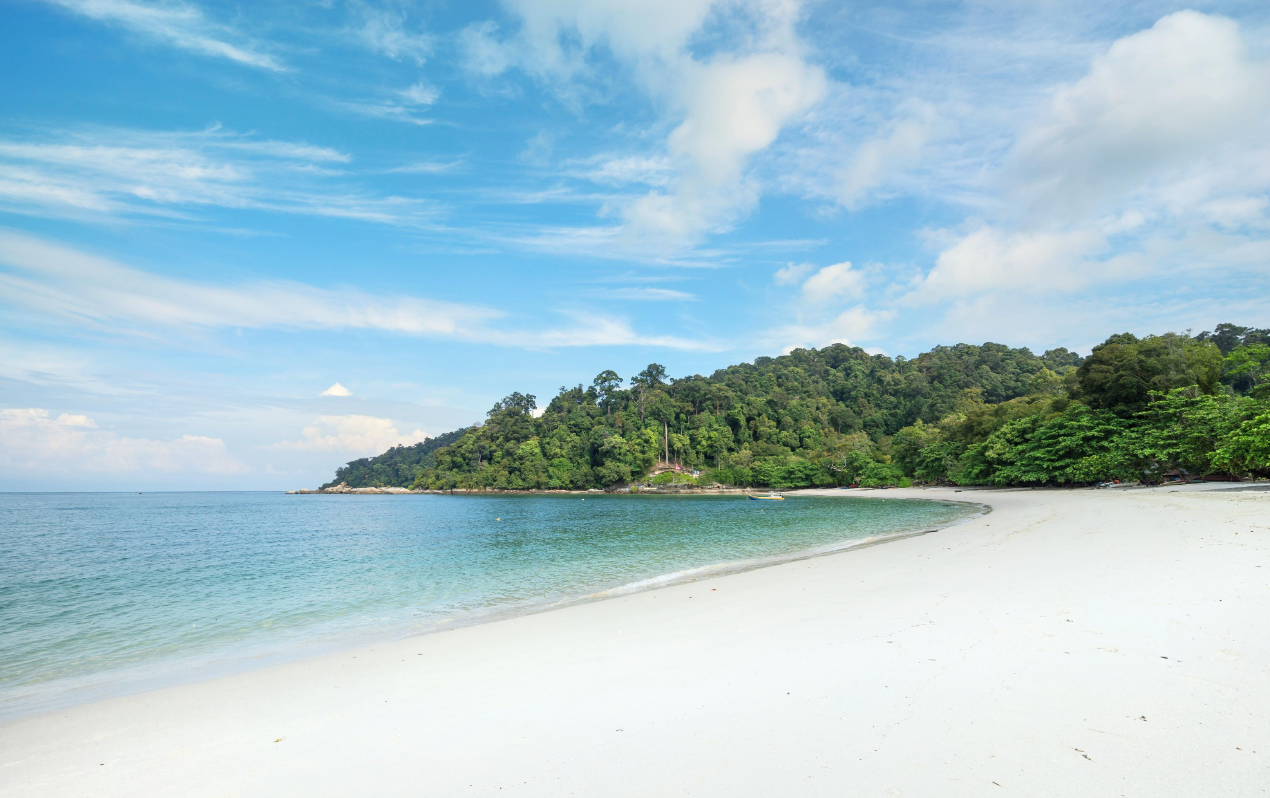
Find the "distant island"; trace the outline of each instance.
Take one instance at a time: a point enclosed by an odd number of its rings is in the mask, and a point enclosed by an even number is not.
[[[513,393],[494,405],[484,423],[348,463],[322,489],[392,487],[422,490],[585,490],[632,486],[726,486],[783,489],[832,486],[905,486],[911,483],[969,485],[1066,485],[1124,481],[1270,476],[1270,330],[1224,324],[1201,334],[1112,335],[1085,359],[1061,347],[1039,354],[998,344],[939,346],[912,359],[875,355],[841,344],[730,366],[705,377],[669,378],[661,365],[652,364],[629,380],[605,370],[587,386],[563,387],[540,414],[534,395]]]

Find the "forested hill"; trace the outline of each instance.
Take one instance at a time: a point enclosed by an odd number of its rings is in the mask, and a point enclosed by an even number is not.
[[[1270,331],[1224,325],[1201,335],[1112,336],[1086,359],[1060,348],[1039,355],[997,344],[940,346],[913,359],[891,358],[840,344],[732,366],[705,377],[671,378],[655,363],[627,381],[607,370],[587,384],[563,389],[536,418],[537,397],[514,393],[495,405],[483,425],[452,433],[429,457],[377,471],[382,457],[400,464],[402,449],[352,464],[380,483],[430,488],[604,488],[645,479],[672,464],[702,473],[696,479],[670,471],[652,480],[785,487],[844,484],[902,484],[912,477],[931,482],[1026,484],[1087,482],[1115,477],[1156,479],[1178,469],[1191,473],[1242,472],[1270,469]]]
[[[335,479],[321,487],[326,488],[343,483],[353,488],[374,487],[409,486],[421,470],[434,466],[433,453],[439,448],[450,444],[460,439],[467,430],[455,430],[413,445],[393,447],[386,452],[373,458],[361,458],[337,469]]]

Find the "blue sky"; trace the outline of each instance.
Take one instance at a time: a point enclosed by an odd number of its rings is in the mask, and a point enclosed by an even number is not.
[[[1270,8],[1265,3],[997,2],[868,4],[782,0],[508,0],[494,3],[354,2],[225,4],[128,0],[14,0],[0,7],[0,447],[0,490],[274,488],[315,486],[344,461],[479,421],[493,401],[515,389],[547,398],[610,367],[627,377],[654,360],[680,376],[805,346],[842,341],[895,356],[962,341],[1086,350],[1112,332],[1205,329],[1223,321],[1270,327]]]

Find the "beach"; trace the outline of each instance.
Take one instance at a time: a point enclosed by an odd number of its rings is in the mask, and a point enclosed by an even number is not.
[[[0,723],[0,795],[776,795],[1253,795],[1268,790],[1270,751],[1270,491],[1196,485],[1147,489],[823,491],[827,494],[968,501],[990,506],[991,512],[963,524],[874,546],[338,653]]]

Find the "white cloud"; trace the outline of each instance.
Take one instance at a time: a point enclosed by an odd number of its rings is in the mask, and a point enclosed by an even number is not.
[[[1253,227],[1264,228],[1270,225],[1270,217],[1266,214],[1270,206],[1270,198],[1265,195],[1253,196],[1246,195],[1217,198],[1200,203],[1198,209],[1211,223],[1226,229],[1234,229],[1244,227]]]
[[[47,410],[38,408],[0,409],[0,468],[28,473],[94,473],[150,475],[154,472],[204,474],[235,474],[249,471],[243,464],[229,454],[223,441],[217,438],[189,435],[167,441],[127,437],[96,428],[95,422],[83,415],[63,414],[52,420]]]
[[[697,301],[697,297],[691,293],[670,289],[643,287],[623,287],[625,288],[595,289],[590,292],[593,296],[623,300],[652,301]]]
[[[215,129],[194,132],[160,133],[126,130],[95,130],[23,140],[0,140],[0,208],[38,214],[96,215],[169,219],[184,218],[190,208],[218,207],[345,218],[386,224],[429,226],[436,213],[429,203],[401,197],[369,195],[341,184],[346,176],[334,167],[351,159],[337,150],[302,143],[262,140]]]
[[[907,104],[903,115],[888,122],[878,136],[861,144],[842,173],[837,195],[839,203],[850,209],[856,209],[895,173],[911,167],[918,162],[941,120],[934,106],[927,102],[915,100]]]
[[[933,267],[905,299],[912,303],[954,300],[959,319],[973,317],[976,307],[1005,307],[1002,295],[1012,296],[1019,313],[1048,313],[1035,299],[1135,278],[1175,279],[1213,265],[1242,270],[1264,269],[1265,230],[1270,228],[1270,149],[1263,143],[1270,134],[1270,62],[1252,57],[1234,20],[1187,11],[1165,16],[1149,28],[1119,39],[1092,57],[1083,76],[1054,88],[1010,149],[995,185],[1003,191],[992,219],[967,225],[970,231],[950,235]]]
[[[695,243],[705,234],[726,229],[756,203],[760,188],[745,177],[750,158],[772,145],[782,130],[821,99],[828,83],[821,68],[808,63],[793,28],[800,11],[798,3],[743,0],[727,3],[710,0],[659,0],[637,3],[624,0],[515,0],[508,5],[520,16],[521,29],[514,37],[498,42],[493,25],[472,26],[463,34],[470,67],[485,75],[497,74],[514,65],[554,87],[566,102],[581,108],[576,92],[591,76],[590,59],[604,51],[630,67],[641,88],[666,111],[666,121],[675,125],[664,146],[675,173],[662,188],[619,204],[618,215],[625,221],[621,241],[631,248],[667,253]],[[710,22],[718,22],[727,35],[715,37],[715,52],[704,55],[690,45]]]
[[[396,60],[409,59],[421,66],[431,54],[435,44],[433,36],[425,32],[409,30],[408,21],[404,12],[373,8],[364,4],[358,4],[353,7],[362,18],[362,25],[357,35],[368,48]]]
[[[220,286],[177,279],[140,271],[104,258],[0,228],[0,267],[0,300],[75,322],[115,329],[126,329],[125,325],[189,331],[220,328],[365,329],[401,334],[439,337],[525,348],[632,345],[692,350],[716,350],[714,343],[668,335],[641,335],[620,317],[569,313],[573,326],[542,330],[501,330],[489,324],[505,314],[493,309],[404,296],[380,297],[350,289],[331,290],[285,281],[264,281],[233,286]]]
[[[1036,292],[1081,290],[1094,277],[1090,259],[1106,248],[1107,241],[1098,230],[1083,229],[1055,232],[1027,232],[1008,234],[986,225],[966,235],[939,254],[935,266],[917,287],[912,299],[928,301],[1003,289]],[[1102,268],[1103,277],[1111,277],[1110,269]]]
[[[842,262],[824,267],[808,278],[803,284],[801,289],[803,301],[812,304],[823,304],[832,302],[845,296],[852,297],[858,296],[862,293],[864,285],[863,275],[852,267],[851,262]]]
[[[818,268],[812,264],[789,264],[775,273],[774,280],[779,286],[801,283],[798,294],[791,304],[789,312],[795,322],[780,326],[764,335],[763,340],[766,345],[788,352],[795,348],[811,346],[819,347],[837,342],[851,343],[857,339],[870,337],[878,324],[893,317],[893,311],[872,309],[861,303],[843,310],[843,299],[860,299],[865,289],[865,276],[848,261]]]
[[[506,334],[496,339],[504,343],[534,348],[554,348],[592,346],[625,346],[658,347],[688,351],[718,351],[724,348],[712,340],[687,338],[670,335],[645,335],[635,331],[627,320],[610,315],[601,315],[589,313],[568,313],[573,322],[572,326],[535,332],[530,337],[522,334]]]
[[[305,427],[302,431],[303,439],[296,441],[286,441],[273,444],[274,448],[298,451],[340,451],[365,456],[377,455],[397,445],[410,445],[424,441],[428,437],[420,428],[404,435],[399,432],[391,419],[360,415],[320,416],[312,426]]]
[[[613,185],[642,184],[656,186],[662,186],[669,182],[672,171],[671,162],[668,158],[637,155],[618,157],[601,157],[589,159],[587,167],[574,173],[576,176],[598,183]]]
[[[413,105],[429,106],[435,103],[440,97],[440,90],[434,86],[422,82],[418,82],[405,89],[400,92],[401,97],[407,102]]]
[[[456,40],[463,57],[463,65],[469,71],[478,75],[489,77],[501,74],[513,66],[516,60],[515,55],[506,44],[497,39],[497,26],[492,22],[488,21],[469,25],[457,34]]]
[[[671,132],[666,146],[672,159],[678,163],[678,174],[668,191],[654,191],[632,202],[626,209],[627,237],[647,249],[666,250],[693,243],[704,233],[724,230],[757,202],[758,186],[744,181],[744,170],[751,156],[769,147],[786,124],[816,103],[823,94],[826,83],[822,72],[798,57],[782,53],[763,53],[737,57],[720,57],[706,64],[691,62],[680,66],[687,71],[677,95],[685,120]]]
[[[349,290],[331,291],[296,283],[273,281],[227,287],[192,282],[139,271],[113,261],[0,228],[0,263],[11,268],[0,272],[3,300],[64,317],[105,325],[136,324],[181,328],[276,327],[299,329],[374,329],[405,334],[481,338],[484,322],[501,315],[494,310],[408,297],[376,297]]]
[[[625,0],[509,0],[504,4],[521,18],[522,26],[519,36],[504,47],[510,51],[509,56],[526,70],[540,76],[565,80],[585,69],[587,56],[597,47],[607,47],[620,59],[633,61],[643,59],[674,60],[681,54],[692,34],[701,27],[715,4],[714,0],[647,0],[640,2]],[[491,41],[496,29],[487,25],[481,32]]]
[[[454,160],[450,161],[419,161],[386,170],[390,173],[413,174],[437,174],[454,170],[463,164],[463,160]]]
[[[204,55],[228,59],[246,65],[277,71],[284,71],[286,67],[273,56],[244,45],[236,45],[224,40],[237,35],[232,29],[209,21],[199,8],[188,3],[170,2],[159,4],[140,3],[129,0],[45,0],[70,11],[103,22],[117,24],[130,30],[179,48]]]
[[[328,396],[333,397],[346,397],[351,395],[351,391],[338,382],[336,382],[331,386],[320,394],[319,395],[324,397]]]
[[[791,262],[774,273],[773,278],[775,283],[779,285],[788,285],[801,282],[807,275],[816,270],[816,265],[809,263],[802,263],[796,264]]]
[[[54,423],[60,426],[90,428],[96,428],[97,424],[91,419],[84,415],[72,415],[63,413],[54,420]]]
[[[1006,175],[1011,190],[1035,206],[1064,213],[1082,213],[1114,200],[1167,170],[1185,167],[1226,143],[1263,139],[1270,110],[1270,62],[1252,59],[1234,20],[1184,10],[1162,18],[1153,27],[1116,41],[1105,53],[1095,58],[1084,78],[1056,90],[1042,116],[1023,133],[1013,151]]]
[[[798,323],[778,328],[767,334],[765,343],[787,353],[796,348],[814,347],[819,348],[835,343],[853,344],[857,339],[867,339],[875,334],[877,325],[894,317],[894,312],[887,310],[874,310],[862,305],[857,305],[843,311],[823,322]]]
[[[334,100],[330,104],[342,110],[362,116],[401,122],[418,126],[428,126],[433,124],[433,120],[415,115],[415,102],[408,100],[403,104],[394,100],[360,101]]]

